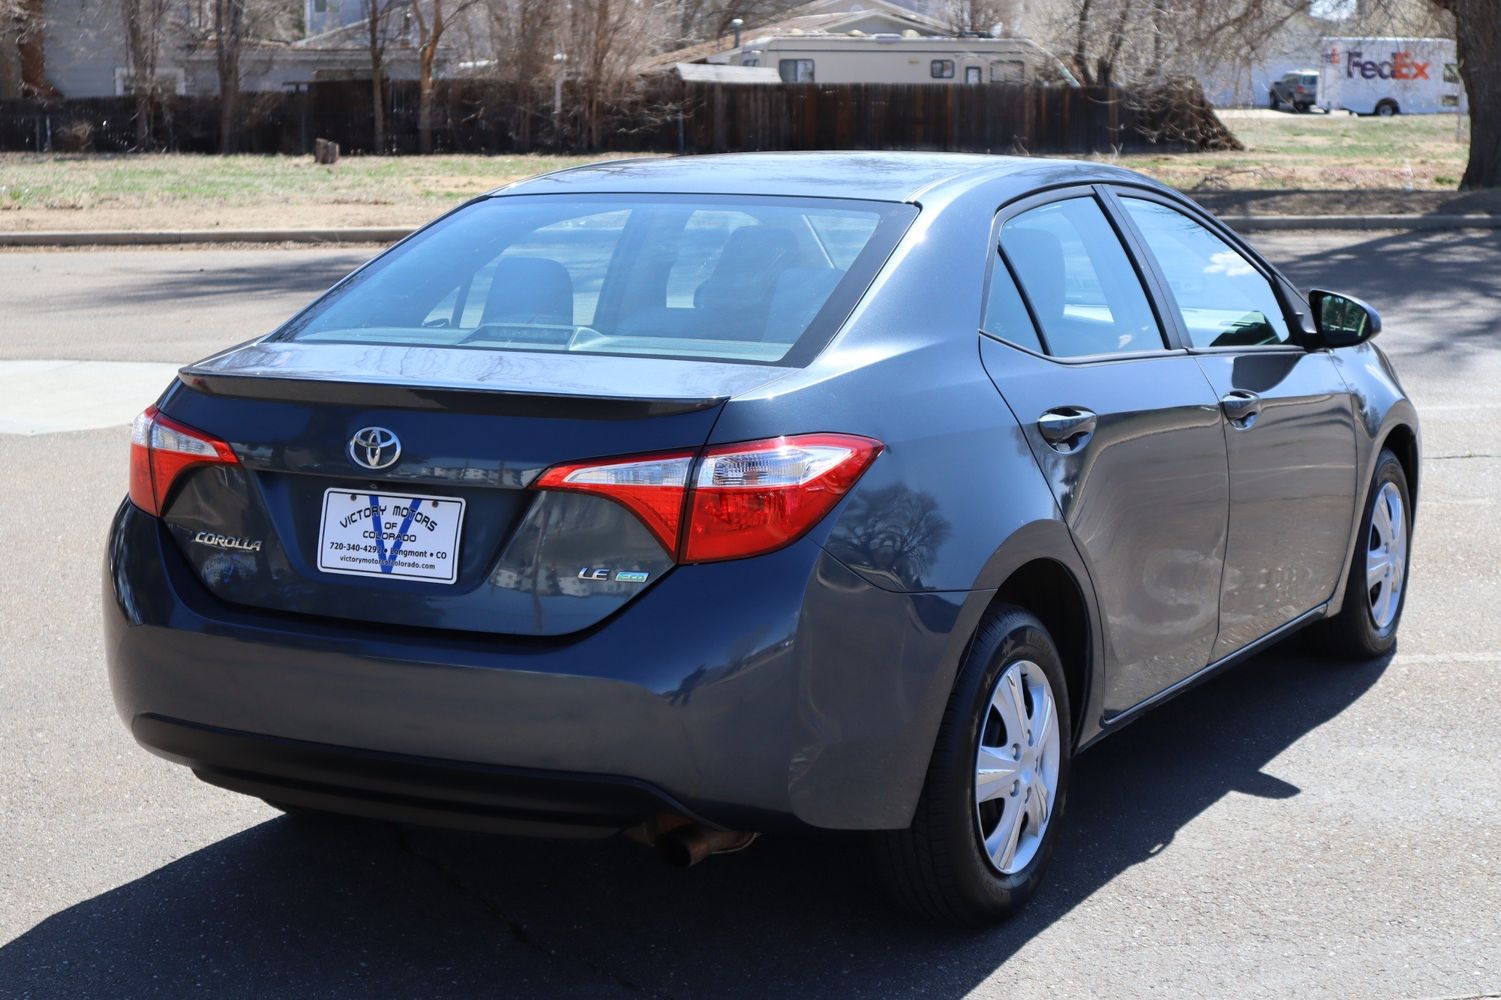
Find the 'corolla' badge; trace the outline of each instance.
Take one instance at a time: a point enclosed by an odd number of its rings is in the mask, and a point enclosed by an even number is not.
[[[399,439],[395,433],[383,427],[372,426],[363,428],[356,432],[350,442],[348,449],[349,456],[354,463],[367,469],[376,470],[387,468],[397,462],[401,453],[401,445]]]

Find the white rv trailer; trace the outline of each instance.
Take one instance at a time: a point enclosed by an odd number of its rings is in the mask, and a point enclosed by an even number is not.
[[[926,37],[913,35],[809,33],[766,36],[747,40],[738,48],[708,56],[708,62],[776,69],[782,82],[928,84],[1020,83],[1043,80],[1078,83],[1058,59],[1030,40],[1018,38],[960,37]]]
[[[1378,38],[1330,37],[1322,38],[1318,103],[1326,110],[1343,109],[1360,114],[1392,115],[1403,114],[1459,113],[1467,110],[1467,101],[1459,75],[1454,41],[1441,38]]]

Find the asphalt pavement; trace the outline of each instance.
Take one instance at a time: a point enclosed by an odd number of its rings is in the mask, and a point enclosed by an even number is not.
[[[1266,235],[1255,242],[1304,286],[1343,289],[1375,302],[1387,320],[1382,338],[1422,413],[1425,453],[1407,616],[1395,658],[1363,665],[1329,665],[1294,643],[1259,657],[1149,716],[1079,758],[1059,850],[1042,892],[1021,916],[993,930],[959,933],[928,930],[887,909],[856,839],[767,837],[747,851],[680,872],[628,843],[557,843],[471,837],[353,822],[302,822],[211,786],[135,747],[109,702],[99,630],[100,566],[106,521],[125,490],[128,416],[151,400],[142,363],[179,364],[264,332],[370,253],[361,249],[154,250],[0,253],[0,898],[0,996],[741,996],[1468,997],[1501,995],[1501,443],[1501,232]],[[86,430],[58,430],[55,420],[87,404]]]

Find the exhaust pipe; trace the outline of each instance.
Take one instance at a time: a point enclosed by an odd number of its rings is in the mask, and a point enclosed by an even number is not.
[[[654,845],[661,856],[671,865],[682,868],[694,866],[712,854],[733,853],[747,848],[757,837],[757,833],[711,829],[695,823],[690,823],[672,828],[655,839]]]

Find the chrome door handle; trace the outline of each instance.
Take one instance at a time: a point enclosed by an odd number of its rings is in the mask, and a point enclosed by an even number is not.
[[[1075,407],[1059,407],[1046,412],[1036,421],[1039,431],[1045,440],[1056,450],[1070,452],[1077,450],[1095,430],[1097,422],[1096,414],[1086,409]]]
[[[1226,417],[1232,425],[1238,429],[1251,429],[1262,409],[1262,398],[1255,393],[1244,390],[1232,390],[1220,398],[1220,405]]]

